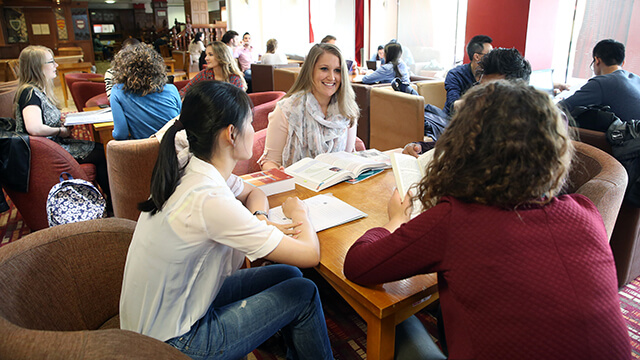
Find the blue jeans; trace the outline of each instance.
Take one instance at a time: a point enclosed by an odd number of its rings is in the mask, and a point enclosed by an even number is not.
[[[412,360],[416,359],[427,360],[443,360],[447,358],[440,350],[422,324],[416,316],[412,316],[396,326],[395,349],[394,360]]]
[[[190,331],[185,334],[165,341],[193,359],[204,359],[208,358],[236,360],[245,356],[281,329],[287,346],[287,359],[333,359],[324,316],[317,288],[312,281],[304,278],[298,268],[286,265],[271,265],[261,267],[239,270],[225,280],[218,294],[206,314],[191,327]]]

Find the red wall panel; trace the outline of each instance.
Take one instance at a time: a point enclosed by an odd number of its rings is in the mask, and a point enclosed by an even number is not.
[[[493,47],[517,48],[523,55],[525,51],[530,0],[468,0],[467,18],[465,36],[465,45],[474,35],[483,34],[493,37]],[[465,50],[465,63],[470,62]]]

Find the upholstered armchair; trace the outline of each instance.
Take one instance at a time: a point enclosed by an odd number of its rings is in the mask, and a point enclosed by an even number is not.
[[[279,68],[295,67],[299,67],[299,64],[295,63],[290,63],[288,64],[273,65],[259,64],[251,64],[252,78],[252,89],[254,93],[263,92],[274,91],[274,69]]]
[[[623,202],[612,233],[610,243],[616,265],[619,287],[622,287],[640,275],[640,209],[626,202]],[[580,141],[594,146],[610,154],[612,153],[611,147],[606,138],[605,133],[586,129],[576,129],[579,133]]]
[[[100,82],[76,81],[69,86],[75,104],[78,111],[82,112],[85,107],[89,107],[103,105],[109,105],[109,100],[106,94],[105,84]]]
[[[252,93],[248,94],[252,101],[254,106],[253,113],[253,125],[255,132],[266,128],[268,124],[268,115],[275,109],[277,102],[287,93],[280,91],[271,91],[267,92]]]
[[[586,196],[595,204],[601,215],[611,243],[613,241],[612,235],[621,206],[627,183],[627,175],[623,166],[612,156],[597,148],[581,142],[574,141],[575,153],[565,191],[569,193],[578,193]]]
[[[273,74],[273,79],[274,83],[273,90],[278,91],[288,92],[293,85],[299,74],[302,68],[300,67],[289,67],[285,68],[275,68]]]
[[[62,172],[68,172],[75,178],[90,181],[95,180],[95,164],[80,164],[65,150],[61,146],[45,137],[30,136],[31,160],[28,192],[24,193],[8,189],[4,189],[22,216],[27,226],[33,231],[48,228],[46,209],[46,202],[48,194],[51,188],[60,181],[59,177]]]
[[[119,302],[126,256],[136,222],[125,219],[108,218],[62,225],[33,233],[0,249],[0,290],[3,300],[0,304],[0,358],[12,359],[190,359],[172,346],[152,338],[119,328]]]
[[[111,141],[106,146],[107,163],[113,208],[115,217],[133,220],[137,220],[140,213],[137,207],[138,203],[147,200],[150,194],[150,183],[154,166],[159,152],[160,144],[156,138],[146,138],[148,139]]]
[[[104,79],[104,76],[100,74],[88,73],[67,73],[64,77],[68,88],[70,89],[73,100],[76,107],[78,111],[82,111],[86,100],[82,101],[76,98],[73,91],[73,84],[78,81],[89,82],[89,79]],[[98,82],[102,87],[102,92],[106,92],[104,82]],[[87,99],[98,94],[99,93],[95,93],[91,96],[85,97]]]
[[[371,89],[370,100],[370,138],[369,147],[383,151],[395,148],[404,147],[408,142],[422,141],[424,137],[424,104],[431,104],[442,108],[446,94],[444,90],[443,80],[429,80],[411,84],[417,89],[419,96],[412,95],[396,91],[389,87],[379,87]]]

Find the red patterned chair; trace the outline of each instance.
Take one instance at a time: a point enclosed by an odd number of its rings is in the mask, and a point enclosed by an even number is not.
[[[44,137],[30,136],[31,158],[30,172],[28,192],[24,193],[5,189],[7,194],[15,205],[22,216],[27,226],[33,231],[39,230],[48,227],[46,208],[46,202],[48,194],[51,188],[60,181],[59,177],[62,172],[68,172],[75,178],[91,181],[95,180],[95,164],[80,164],[66,151],[58,144]]]
[[[268,124],[268,115],[275,109],[277,102],[287,93],[280,91],[273,91],[269,92],[261,92],[248,94],[252,101],[254,106],[253,113],[253,125],[255,132],[266,128]]]

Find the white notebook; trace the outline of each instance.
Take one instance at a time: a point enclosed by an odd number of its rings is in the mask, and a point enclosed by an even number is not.
[[[303,200],[309,209],[309,217],[314,228],[318,232],[336,226],[362,218],[367,216],[367,214],[339,199],[328,194],[322,194]],[[269,210],[269,220],[275,223],[286,224],[291,223],[291,219],[287,218],[282,211],[282,207],[278,206]]]
[[[113,122],[113,116],[111,108],[107,108],[98,110],[72,113],[66,115],[64,126],[68,126],[99,123]]]

